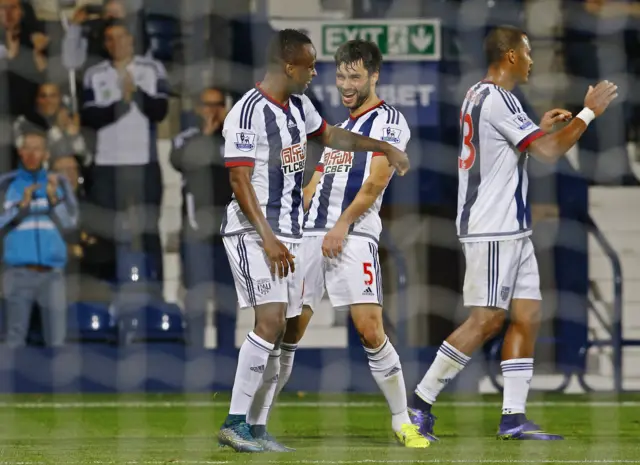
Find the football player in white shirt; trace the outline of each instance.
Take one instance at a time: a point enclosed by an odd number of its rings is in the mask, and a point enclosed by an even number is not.
[[[235,104],[224,122],[225,162],[230,171],[230,182],[234,195],[227,208],[221,231],[234,278],[240,306],[255,308],[255,329],[248,334],[240,349],[229,413],[218,435],[219,443],[243,452],[290,451],[267,434],[266,425],[269,410],[273,400],[280,369],[280,343],[287,319],[299,315],[302,308],[303,276],[301,270],[301,257],[296,257],[302,237],[303,206],[302,201],[302,185],[308,137],[316,137],[322,145],[345,151],[370,151],[384,153],[387,161],[402,174],[410,167],[406,154],[392,144],[327,125],[303,93],[315,75],[316,52],[309,38],[301,32],[289,29],[278,32],[267,49],[269,65],[264,80]]]
[[[544,162],[553,163],[576,143],[592,120],[602,114],[617,95],[617,86],[605,80],[588,89],[584,102],[584,108],[574,119],[567,110],[556,109],[545,113],[539,126],[531,121],[511,91],[516,85],[526,83],[533,63],[527,35],[519,29],[506,26],[493,29],[488,35],[484,45],[489,68],[485,79],[471,87],[467,93],[461,111],[461,149],[459,157],[458,230],[466,261],[463,295],[465,306],[472,308],[468,319],[449,336],[441,346],[432,365],[415,390],[413,420],[420,425],[423,434],[432,435],[434,418],[430,409],[441,390],[464,368],[474,351],[501,331],[509,309],[510,323],[504,339],[501,365],[504,378],[503,406],[498,438],[520,440],[559,440],[562,436],[546,433],[525,417],[525,406],[533,371],[534,348],[540,321],[540,294],[538,268],[530,236],[531,221],[528,213],[526,161],[529,153]],[[554,124],[570,120],[562,129],[554,131]]]
[[[430,444],[409,417],[403,372],[398,354],[385,333],[382,315],[382,279],[378,253],[378,242],[382,228],[379,212],[385,190],[395,171],[385,159],[373,151],[351,152],[339,151],[326,148],[312,179],[304,190],[304,200],[307,212],[302,249],[304,280],[303,313],[289,320],[282,345],[282,357],[279,390],[285,385],[291,373],[295,351],[313,313],[318,307],[326,288],[333,307],[349,306],[354,325],[360,335],[373,377],[387,400],[391,413],[391,426],[398,441],[407,448],[426,448]],[[375,92],[383,57],[376,43],[362,40],[351,40],[340,46],[335,54],[336,70],[336,84],[344,106],[349,109],[349,116],[339,127],[390,142],[404,151],[410,137],[410,130],[404,117],[400,112],[380,99]]]

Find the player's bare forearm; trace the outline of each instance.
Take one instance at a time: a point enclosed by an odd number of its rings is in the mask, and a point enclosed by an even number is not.
[[[326,146],[337,150],[387,153],[391,145],[383,141],[364,136],[335,126],[328,126],[322,135],[322,143]]]
[[[338,220],[338,222],[348,227],[369,210],[386,187],[387,182],[382,183],[378,181],[368,179],[363,185],[352,202],[343,212]]]
[[[235,197],[242,211],[249,221],[253,226],[258,234],[263,240],[267,237],[274,234],[265,217],[261,209],[254,189],[251,183],[251,175],[252,167],[241,166],[230,168],[230,183]]]
[[[315,192],[317,186],[321,178],[323,173],[320,171],[315,171],[311,179],[307,185],[303,189],[303,199],[304,211],[308,211],[310,204],[312,198]]]
[[[588,126],[579,118],[575,118],[569,124],[559,131],[544,136],[532,142],[527,149],[531,154],[542,161],[549,163],[554,163],[568,151],[572,147],[575,145],[585,131]]]

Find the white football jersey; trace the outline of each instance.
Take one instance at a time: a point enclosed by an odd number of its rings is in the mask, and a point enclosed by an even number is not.
[[[459,173],[457,225],[459,239],[464,242],[479,241],[493,241],[520,238],[531,234],[531,219],[527,200],[528,180],[526,167],[527,159],[526,149],[532,141],[544,135],[543,131],[527,116],[517,98],[510,92],[490,82],[481,81],[470,88],[463,103],[460,116],[461,132],[461,145],[458,163]]]
[[[223,134],[225,141],[225,163],[226,167],[248,166],[253,167],[251,182],[264,215],[278,239],[297,243],[302,237],[303,214],[302,187],[305,166],[307,138],[321,134],[327,125],[306,95],[292,95],[286,105],[281,105],[269,97],[257,86],[242,97],[234,106],[224,121]],[[226,208],[221,228],[221,235],[228,236],[256,230],[243,213],[237,201],[234,197]]]
[[[304,235],[323,235],[334,226],[342,213],[352,202],[370,173],[371,158],[384,154],[369,152],[347,152],[326,148],[316,169],[323,173],[314,193],[305,222]],[[338,125],[344,129],[387,142],[404,151],[410,138],[410,130],[404,117],[399,111],[383,102],[354,118],[350,118]],[[379,212],[384,194],[384,190],[370,209],[353,223],[349,235],[362,236],[378,241],[382,228]]]

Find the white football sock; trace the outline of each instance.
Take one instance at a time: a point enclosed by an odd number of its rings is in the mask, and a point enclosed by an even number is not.
[[[262,382],[263,377],[270,354],[273,349],[274,345],[263,340],[252,331],[248,334],[239,351],[238,363],[233,387],[229,414],[234,415],[247,415],[250,406],[254,397]]]
[[[526,409],[526,402],[533,373],[533,358],[523,358],[519,359],[512,359],[501,362],[501,366],[504,380],[503,402],[502,415],[520,413],[524,414]]]
[[[368,358],[371,372],[377,384],[387,400],[392,416],[392,429],[397,432],[400,431],[403,424],[410,424],[410,421],[407,410],[407,401],[405,385],[401,364],[398,355],[387,336],[385,342],[379,347],[374,349],[364,348]]]
[[[270,408],[273,403],[279,376],[280,366],[280,349],[276,349],[271,352],[264,372],[262,384],[256,393],[249,409],[247,416],[247,423],[251,425],[259,425],[266,426]]]
[[[470,358],[445,341],[440,347],[432,364],[423,378],[416,388],[415,393],[427,403],[433,404],[439,394],[444,388],[467,364]]]
[[[296,349],[297,349],[297,344],[293,344],[281,343],[280,370],[278,381],[277,383],[276,396],[277,397],[287,383],[290,377],[292,372]]]

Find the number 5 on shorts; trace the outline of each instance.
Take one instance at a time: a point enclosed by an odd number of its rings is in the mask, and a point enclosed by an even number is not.
[[[374,277],[373,276],[373,272],[371,271],[372,263],[368,262],[364,262],[363,265],[363,270],[365,277],[365,282],[364,280],[365,285],[371,285],[373,282]]]

